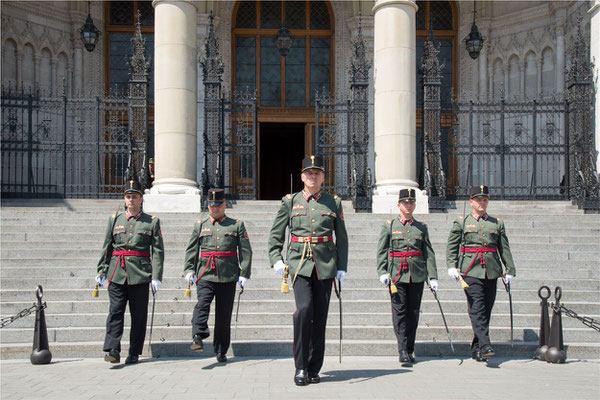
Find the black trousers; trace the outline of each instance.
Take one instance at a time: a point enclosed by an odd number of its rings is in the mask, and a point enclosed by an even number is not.
[[[399,292],[395,294],[391,294],[392,316],[394,331],[396,335],[398,344],[398,350],[405,350],[410,354],[414,352],[416,334],[419,318],[420,307],[422,298],[424,282],[416,283],[402,283],[398,282],[396,286]]]
[[[120,342],[124,331],[124,314],[128,302],[131,318],[130,341],[129,354],[134,355],[140,355],[143,350],[147,324],[149,295],[149,283],[133,285],[119,284],[111,282],[108,289],[110,304],[109,309],[109,313],[106,324],[106,332],[103,350],[107,352],[113,349],[121,351],[121,346]]]
[[[304,369],[310,372],[318,373],[322,367],[325,348],[325,333],[333,279],[318,280],[315,267],[310,278],[298,275],[294,287],[294,293],[296,305],[296,311],[293,316],[294,338],[294,359],[296,369]]]
[[[230,332],[231,318],[234,302],[236,287],[236,282],[231,282],[221,283],[201,280],[196,283],[197,297],[198,301],[194,308],[192,320],[192,333],[194,337],[197,333],[203,340],[211,335],[208,326],[208,319],[212,302],[216,297],[215,308],[215,319],[213,345],[216,354],[221,353],[226,354],[230,345]]]
[[[497,287],[497,279],[481,279],[467,276],[463,278],[469,286],[465,291],[468,303],[469,315],[474,333],[474,336],[471,347],[474,350],[479,350],[481,346],[490,344],[489,333],[489,326],[492,310],[495,302]]]

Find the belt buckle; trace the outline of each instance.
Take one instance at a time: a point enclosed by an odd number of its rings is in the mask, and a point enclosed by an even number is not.
[[[305,243],[310,243],[312,239],[312,237],[303,237],[302,241]]]

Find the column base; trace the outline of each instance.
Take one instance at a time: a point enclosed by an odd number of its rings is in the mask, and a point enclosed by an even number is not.
[[[396,214],[399,212],[397,204],[398,204],[398,198],[399,190],[403,188],[409,188],[408,186],[394,188],[389,186],[381,189],[377,189],[373,195],[372,208],[372,213],[389,214]],[[429,214],[429,204],[427,192],[411,187],[409,187],[415,189],[416,197],[416,205],[414,214]]]
[[[196,194],[178,194],[174,195],[170,194],[155,194],[147,193],[144,195],[143,210],[151,214],[154,212],[163,213],[201,213],[201,197],[200,193]]]

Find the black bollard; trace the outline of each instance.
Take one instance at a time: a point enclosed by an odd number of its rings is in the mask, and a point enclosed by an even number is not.
[[[550,363],[564,363],[567,357],[563,341],[562,320],[560,306],[560,300],[562,295],[562,291],[561,287],[556,287],[555,292],[555,306],[558,310],[558,311],[553,307],[553,313],[548,344],[548,349],[545,355],[546,361]]]
[[[52,361],[52,355],[49,349],[47,330],[44,311],[42,307],[42,302],[43,290],[41,285],[38,285],[36,290],[37,304],[34,333],[33,348],[30,358],[31,363],[35,365],[48,364]]]
[[[551,290],[546,286],[541,286],[538,291],[538,295],[541,300],[541,314],[539,336],[539,345],[535,353],[534,358],[540,360],[545,361],[545,356],[548,349],[548,345],[550,329],[548,306],[548,301],[547,301],[551,294]],[[542,292],[544,289],[547,291],[547,295],[543,297]]]

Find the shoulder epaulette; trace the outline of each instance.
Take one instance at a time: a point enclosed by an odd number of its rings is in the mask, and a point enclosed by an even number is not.
[[[285,198],[288,200],[291,200],[292,198],[292,194],[286,194]]]

